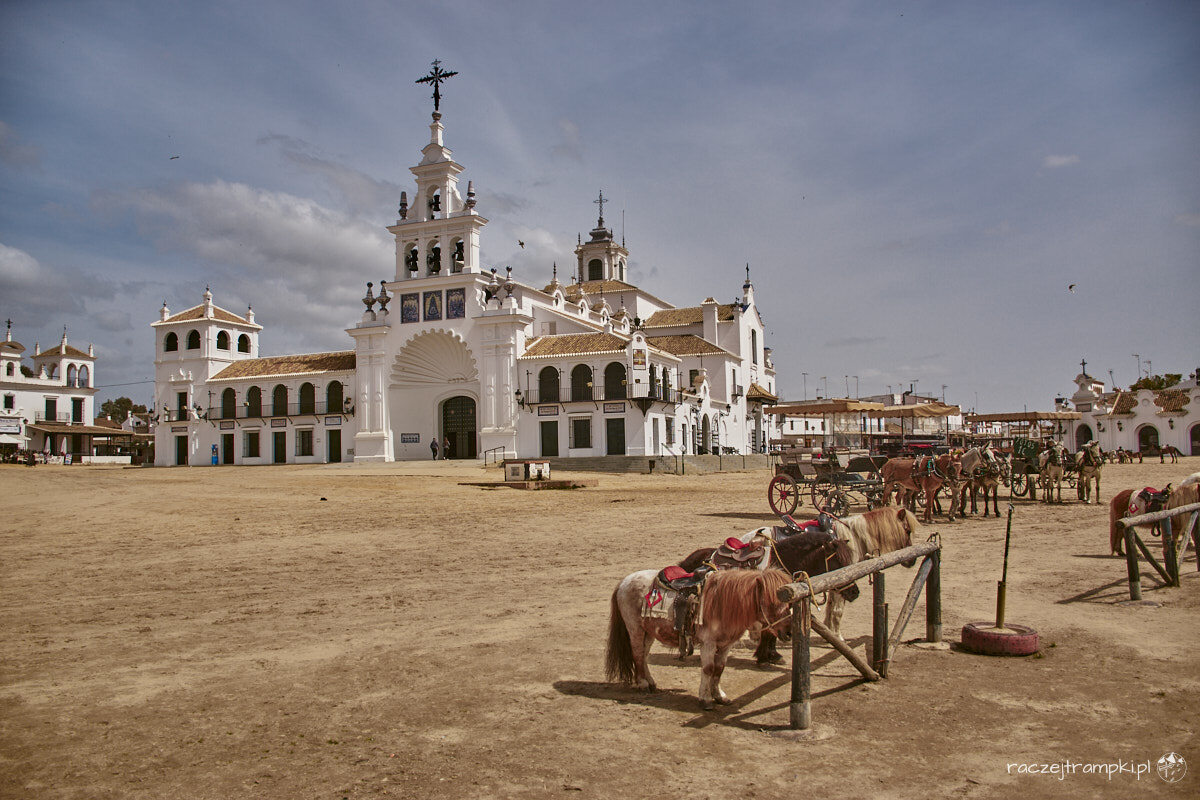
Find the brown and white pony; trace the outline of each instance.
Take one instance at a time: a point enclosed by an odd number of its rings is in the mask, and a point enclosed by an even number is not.
[[[1160,459],[1160,463],[1165,463],[1165,456],[1169,456],[1171,460],[1171,463],[1178,463],[1179,457],[1182,453],[1178,448],[1172,445],[1166,445],[1161,447],[1159,451]]]
[[[1150,487],[1139,490],[1128,489],[1117,493],[1110,502],[1110,552],[1119,555],[1125,555],[1124,546],[1124,527],[1117,523],[1127,517],[1140,515],[1160,510],[1166,507],[1173,496],[1172,488],[1169,483],[1163,490],[1158,491]],[[1151,529],[1157,536],[1159,526],[1152,523]]]
[[[884,463],[880,472],[885,489],[881,504],[890,505],[892,490],[897,487],[904,490],[903,497],[924,492],[925,499],[924,522],[931,523],[937,493],[944,484],[950,489],[950,507],[948,516],[951,521],[955,518],[959,500],[957,489],[960,466],[951,454],[943,454],[936,456],[923,456],[916,458],[893,458]]]
[[[982,490],[983,497],[984,517],[989,515],[988,499],[990,494],[995,516],[999,519],[998,500],[998,491],[1001,480],[1001,468],[999,458],[989,443],[982,448],[974,447],[966,451],[961,458],[961,475],[963,480],[960,493],[959,508],[964,516],[966,512],[966,492],[970,489],[971,505],[971,514],[977,513],[977,490]]]
[[[1181,486],[1174,491],[1165,505],[1165,509],[1172,509],[1200,502],[1200,484],[1190,483]],[[1184,534],[1187,523],[1192,515],[1185,512],[1171,518],[1172,535],[1175,539]],[[1186,542],[1182,549],[1186,551]],[[1181,561],[1183,553],[1179,554]],[[1200,558],[1199,553],[1196,558]]]
[[[854,562],[911,546],[915,537],[919,536],[921,526],[914,514],[905,508],[886,507],[834,521],[834,531],[848,543]],[[826,608],[825,625],[836,635],[841,637],[840,625],[847,601],[841,593],[834,592],[829,597]]]
[[[786,638],[790,631],[789,606],[777,598],[777,591],[791,581],[790,576],[779,570],[724,570],[711,573],[704,585],[695,636],[701,654],[701,678],[698,695],[702,709],[713,709],[714,703],[727,704],[729,700],[719,685],[730,648],[747,630],[757,625]],[[645,616],[647,598],[655,589],[656,570],[644,570],[625,577],[614,590],[611,600],[610,621],[605,663],[607,679],[635,684],[639,688],[654,691],[657,687],[648,670],[647,657],[655,639],[670,647],[678,647],[678,636],[671,619]]]
[[[1084,445],[1076,455],[1077,461],[1078,482],[1077,486],[1078,498],[1086,504],[1091,502],[1092,482],[1095,484],[1095,503],[1100,504],[1100,483],[1101,473],[1104,462],[1104,456],[1098,441],[1093,440]]]
[[[1060,442],[1052,441],[1048,447],[1039,454],[1039,480],[1044,492],[1044,503],[1062,502],[1061,490],[1064,473],[1064,463],[1069,456],[1065,448]],[[1054,498],[1054,491],[1057,487],[1057,502]]]

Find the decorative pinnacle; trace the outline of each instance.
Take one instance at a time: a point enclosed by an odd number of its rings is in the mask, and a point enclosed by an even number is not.
[[[417,83],[428,83],[432,84],[434,88],[432,96],[435,103],[435,116],[440,110],[440,83],[458,74],[457,71],[445,71],[440,68],[440,60],[435,59],[432,63],[432,68],[429,74],[415,81]]]
[[[592,202],[599,205],[599,216],[597,226],[597,228],[603,228],[604,226],[603,210],[605,201],[602,190],[600,190],[598,199]]]

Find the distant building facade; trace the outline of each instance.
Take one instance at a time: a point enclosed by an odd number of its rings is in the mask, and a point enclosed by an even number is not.
[[[472,183],[460,192],[461,165],[452,160],[437,111],[420,161],[414,168],[413,204],[403,192],[398,219],[388,229],[395,241],[395,271],[377,289],[368,283],[361,318],[346,331],[353,347],[341,352],[262,358],[253,313],[242,316],[214,306],[208,291],[202,304],[174,315],[164,306],[156,323],[156,464],[246,464],[429,459],[434,438],[448,458],[632,455],[764,451],[772,433],[761,409],[776,401],[776,376],[748,268],[739,299],[729,304],[707,298],[695,306],[677,307],[636,286],[630,273],[629,251],[604,224],[603,209],[587,240],[579,238],[568,284],[560,283],[554,266],[549,284],[535,286],[481,265],[479,238],[488,221],[480,215]]]
[[[1077,449],[1089,440],[1099,440],[1102,450],[1157,451],[1160,447],[1173,446],[1186,455],[1200,455],[1200,388],[1197,383],[1200,369],[1186,381],[1164,390],[1143,389],[1135,391],[1107,390],[1103,382],[1083,372],[1073,378],[1077,389],[1068,401],[1081,416],[1074,426],[1073,441],[1067,443]]]

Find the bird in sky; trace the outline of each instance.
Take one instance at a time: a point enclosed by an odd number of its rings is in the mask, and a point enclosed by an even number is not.
[[[1072,293],[1074,293],[1077,284],[1071,283],[1068,287],[1068,291]]]
[[[178,155],[174,155],[169,158],[169,160],[175,160],[180,158],[180,156]]]
[[[518,244],[520,248],[524,249],[525,248],[525,244],[522,240],[518,240]]]

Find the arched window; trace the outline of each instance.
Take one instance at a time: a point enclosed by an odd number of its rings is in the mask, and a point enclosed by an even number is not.
[[[167,352],[177,351],[179,346],[178,335],[174,332],[169,332],[164,339],[164,351]]]
[[[67,386],[72,387],[76,386],[77,376],[77,370],[76,365],[72,364],[68,366],[67,375]]]
[[[441,264],[441,251],[440,244],[435,241],[430,243],[428,250],[427,261],[427,273],[431,275],[440,273]]]
[[[288,391],[286,386],[282,385],[278,385],[273,389],[272,404],[272,416],[286,416],[288,412]]]
[[[609,400],[625,399],[626,394],[626,368],[624,364],[619,362],[612,362],[606,366],[604,373],[604,399]]]
[[[237,347],[239,353],[250,353],[251,349],[251,344],[249,336],[245,334],[239,335]]]
[[[315,389],[313,384],[305,382],[300,388],[299,393],[299,413],[304,414],[311,414],[315,413]]]
[[[603,279],[603,265],[601,260],[597,259],[592,259],[588,264],[587,280],[599,280]]]
[[[405,266],[409,272],[417,272],[419,268],[419,251],[416,243],[410,243],[405,246],[404,252],[405,254]]]
[[[90,385],[90,375],[89,368],[85,365],[79,367],[77,386],[81,388],[88,388]]]
[[[658,377],[658,367],[652,364],[649,371],[649,395],[653,398],[658,397],[658,388],[659,384]]]
[[[758,364],[758,351],[757,332],[755,329],[751,329],[751,346],[752,364]]]
[[[461,273],[463,269],[465,260],[465,248],[464,241],[460,238],[453,240],[452,261],[452,267],[451,271],[454,273]]]
[[[228,351],[230,348],[230,338],[228,332],[222,330],[218,332],[216,339],[216,346],[218,350],[224,350]]]
[[[585,401],[593,399],[592,390],[592,371],[590,367],[581,363],[572,369],[571,376],[571,400],[576,401]]]
[[[326,397],[326,411],[330,413],[338,413],[343,411],[344,398],[343,393],[343,385],[337,381],[333,381],[327,386]]]
[[[263,416],[262,409],[262,393],[260,388],[256,386],[252,386],[247,390],[245,403],[246,411],[246,417],[259,417]]]
[[[221,401],[221,408],[220,417],[223,419],[231,419],[235,417],[236,413],[236,394],[234,388],[227,388],[222,392]]]
[[[201,339],[200,334],[197,330],[190,330],[187,337],[187,349],[192,350],[198,350],[201,346]]]
[[[558,402],[560,398],[560,376],[557,368],[551,366],[547,366],[540,371],[538,377],[538,395],[535,402]]]
[[[6,366],[6,376],[13,376],[15,373],[14,363],[10,362]]]

